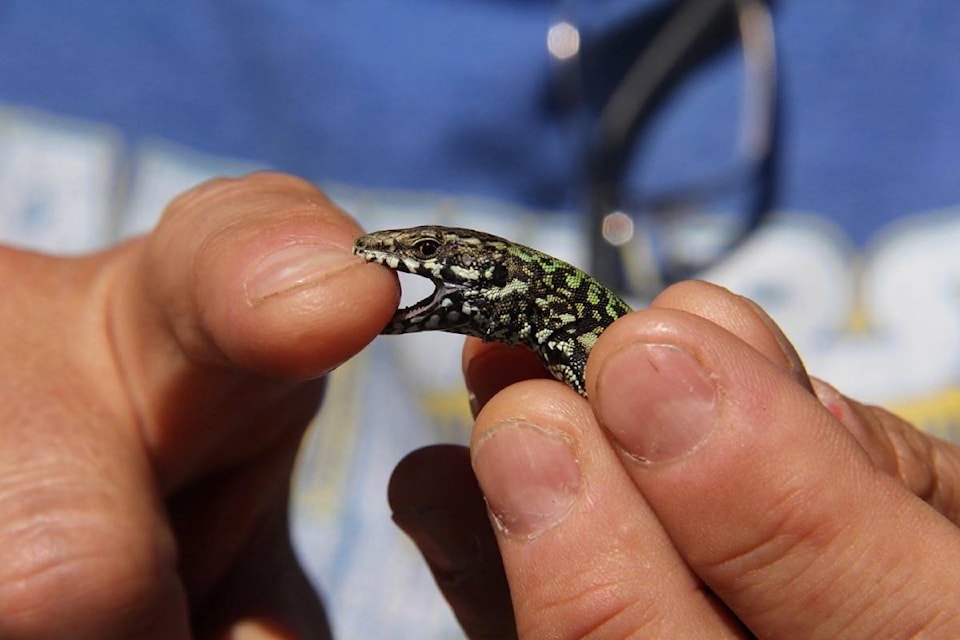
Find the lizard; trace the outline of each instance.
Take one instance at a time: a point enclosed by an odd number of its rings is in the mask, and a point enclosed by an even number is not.
[[[552,375],[586,398],[585,367],[588,355],[602,332],[617,319],[632,310],[624,301],[600,282],[574,266],[535,249],[491,234],[463,228],[436,226],[421,226],[402,229],[376,231],[357,238],[352,251],[365,260],[399,271],[427,277],[436,287],[431,295],[408,307],[398,309],[381,334],[400,334],[431,330],[438,330],[478,337],[483,340],[525,346],[532,350]]]

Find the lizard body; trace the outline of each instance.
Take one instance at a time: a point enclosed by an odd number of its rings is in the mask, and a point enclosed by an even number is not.
[[[576,267],[532,248],[489,234],[468,229],[437,226],[424,226],[405,229],[379,231],[357,238],[353,252],[368,261],[430,279],[436,287],[433,294],[409,307],[398,310],[382,333],[398,334],[429,330],[438,330],[475,336],[487,341],[497,341],[512,345],[526,345],[536,354],[551,374],[586,397],[584,370],[588,354],[602,331],[618,318],[631,311],[630,307],[605,286]]]

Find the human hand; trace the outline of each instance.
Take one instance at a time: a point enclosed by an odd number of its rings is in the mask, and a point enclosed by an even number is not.
[[[683,283],[664,292],[650,308],[619,320],[598,340],[587,367],[588,402],[553,380],[523,380],[539,370],[525,351],[468,341],[463,360],[466,378],[479,410],[470,451],[437,446],[413,453],[396,469],[389,493],[397,522],[414,538],[469,636],[476,638],[652,637],[657,638],[797,638],[960,637],[960,528],[960,455],[956,446],[922,434],[888,412],[853,402],[819,381],[809,379],[793,349],[769,318],[752,303],[704,283]],[[488,525],[484,497],[495,527]]]
[[[212,181],[174,200],[154,233],[98,255],[65,259],[0,248],[0,483],[0,629],[1,638],[127,638],[248,637],[253,638],[322,637],[328,634],[323,608],[294,559],[287,531],[287,485],[299,439],[321,400],[324,374],[361,349],[383,327],[396,307],[396,281],[390,273],[353,258],[350,247],[361,229],[308,183],[278,174],[258,174],[243,179]]]

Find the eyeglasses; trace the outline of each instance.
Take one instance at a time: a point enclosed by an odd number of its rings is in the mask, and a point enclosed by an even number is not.
[[[765,0],[687,0],[663,4],[593,40],[571,20],[557,21],[548,32],[548,49],[560,63],[558,69],[567,95],[585,107],[582,143],[584,149],[587,204],[590,216],[591,273],[632,300],[647,301],[667,284],[701,273],[742,243],[766,219],[775,195],[778,103],[775,39],[770,11]],[[612,79],[606,76],[617,59],[630,59]]]

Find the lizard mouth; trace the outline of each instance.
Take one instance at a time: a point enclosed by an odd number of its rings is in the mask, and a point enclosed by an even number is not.
[[[429,316],[435,310],[440,308],[447,296],[455,291],[458,287],[432,277],[415,274],[409,274],[415,277],[401,277],[401,289],[405,292],[412,290],[423,291],[423,281],[429,282],[433,288],[432,292],[411,305],[398,308],[393,317],[394,322],[398,321],[407,322]]]
[[[443,297],[444,282],[435,279],[421,276],[416,278],[416,282],[411,282],[412,278],[401,278],[401,296],[406,295],[409,290],[422,290],[428,281],[432,286],[432,292],[412,304],[398,308],[393,317],[393,321],[408,321],[424,314],[439,304],[439,300]]]
[[[400,276],[401,300],[409,293],[420,293],[424,291],[428,282],[432,285],[432,291],[413,304],[398,308],[390,322],[394,324],[400,323],[404,325],[417,324],[433,315],[435,311],[441,308],[446,297],[462,287],[458,285],[448,283],[428,273],[416,272],[413,267],[401,260],[395,258],[384,251],[361,245],[359,240],[352,252],[367,261],[383,265],[394,270]]]

